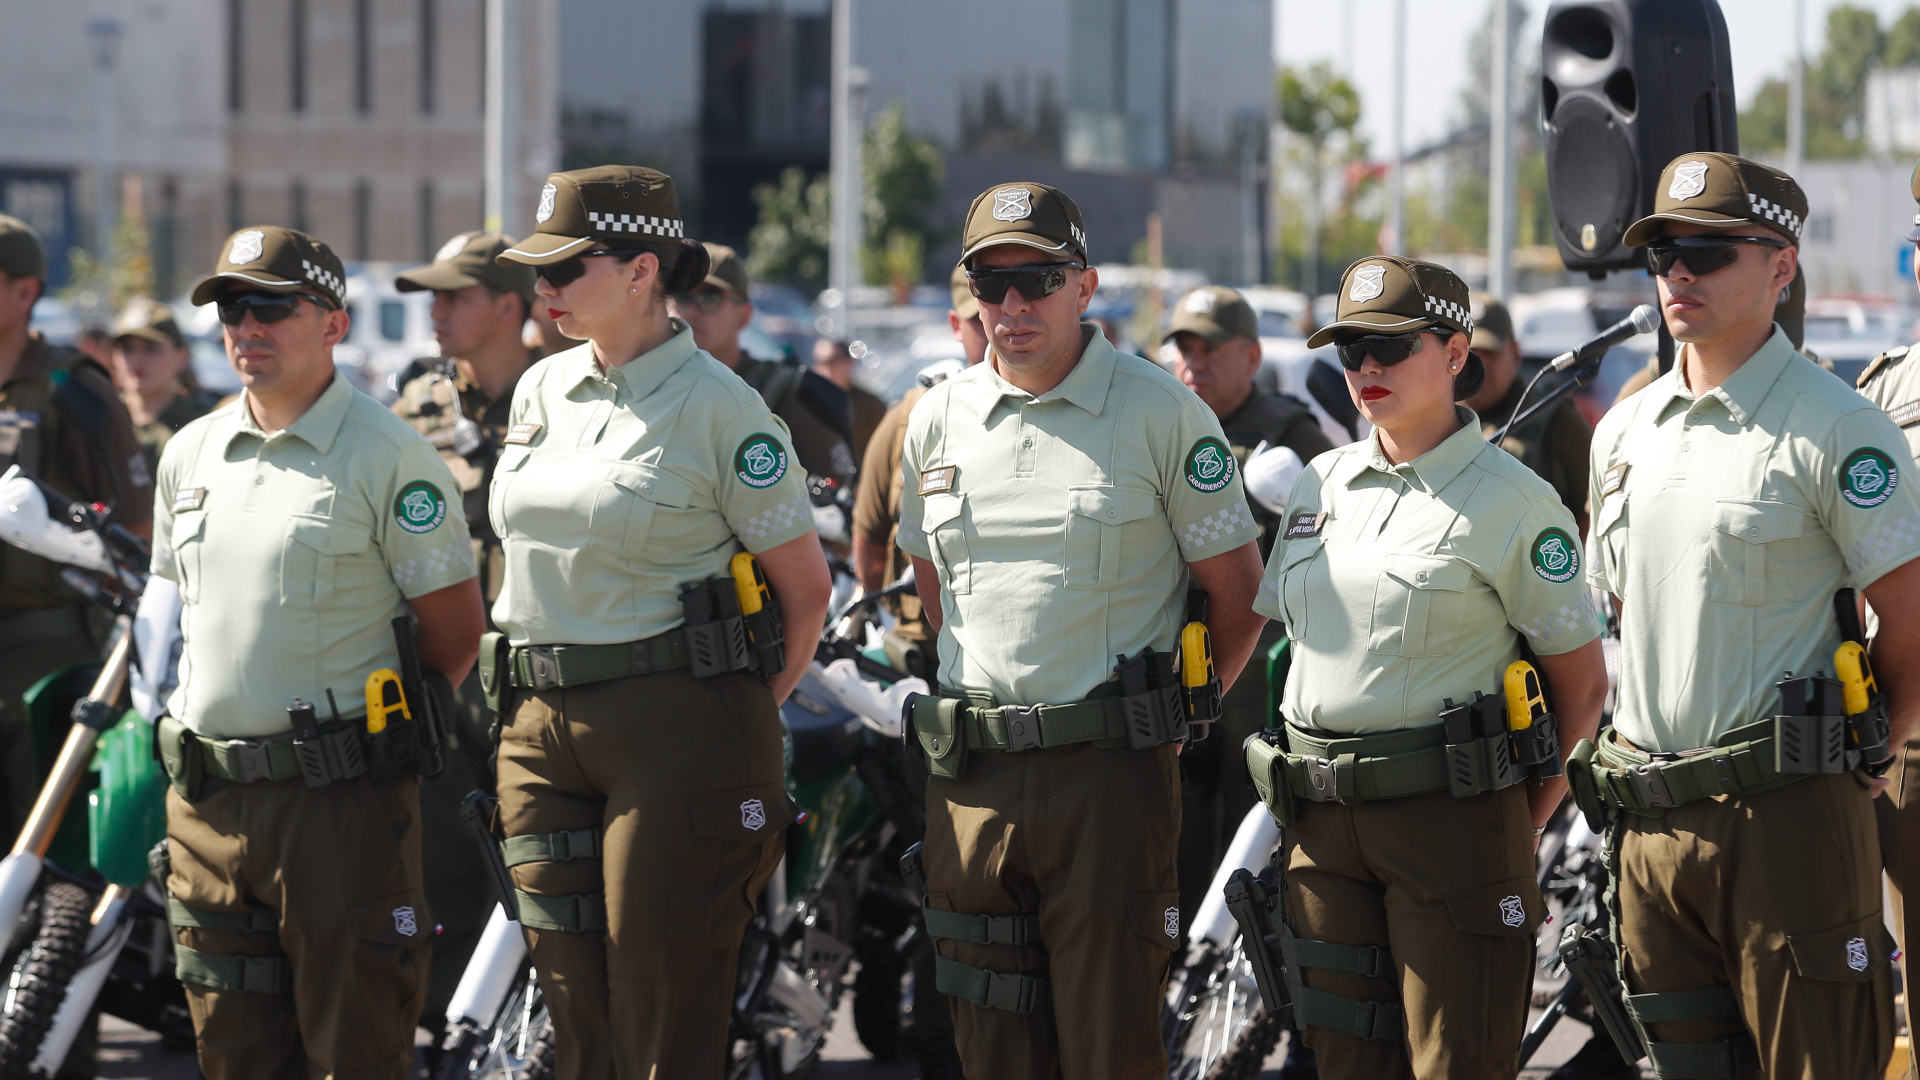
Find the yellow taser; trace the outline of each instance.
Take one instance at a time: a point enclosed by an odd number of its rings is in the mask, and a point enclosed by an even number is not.
[[[1525,731],[1548,712],[1539,675],[1532,665],[1523,660],[1514,662],[1505,671],[1503,683],[1507,706],[1509,728],[1513,731]]]
[[[1857,641],[1843,641],[1835,653],[1835,668],[1837,677],[1842,684],[1845,711],[1851,716],[1866,712],[1878,690],[1866,649]]]
[[[771,601],[771,594],[762,569],[756,558],[749,552],[742,551],[733,556],[729,564],[729,571],[733,581],[742,615],[754,615],[763,610]]]
[[[1182,686],[1189,690],[1196,690],[1206,687],[1213,681],[1215,674],[1209,631],[1205,623],[1194,621],[1186,624],[1182,629],[1180,641]]]
[[[368,676],[365,689],[367,711],[366,728],[369,735],[381,734],[387,727],[389,718],[397,714],[400,719],[412,720],[399,675],[391,669],[379,669]]]

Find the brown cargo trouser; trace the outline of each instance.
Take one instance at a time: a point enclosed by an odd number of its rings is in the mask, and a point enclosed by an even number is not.
[[[1286,895],[1289,924],[1298,939],[1388,948],[1394,971],[1374,977],[1302,966],[1304,985],[1348,998],[1402,1004],[1406,1038],[1370,1039],[1313,1026],[1304,1033],[1324,1080],[1382,1080],[1399,1077],[1427,1080],[1497,1080],[1516,1076],[1534,957],[1533,935],[1544,912],[1534,873],[1531,826],[1524,785],[1461,800],[1446,791],[1353,805],[1301,802],[1298,822],[1287,831]]]
[[[1651,1024],[1649,1036],[1659,1041],[1710,1042],[1750,1033],[1758,1046],[1761,1069],[1744,1075],[1772,1080],[1876,1080],[1885,1073],[1893,1036],[1890,954],[1893,948],[1882,922],[1881,861],[1869,795],[1852,775],[1816,775],[1788,786],[1745,796],[1720,796],[1666,811],[1662,818],[1627,817],[1619,843],[1619,913],[1629,994],[1732,986],[1739,1000],[1741,1016]]]
[[[1188,746],[1181,756],[1183,809],[1179,842],[1178,868],[1182,933],[1186,933],[1240,824],[1259,798],[1247,771],[1243,748],[1246,738],[1267,726],[1268,689],[1265,660],[1271,647],[1285,636],[1283,625],[1270,620],[1263,629],[1251,660],[1222,701],[1222,714],[1205,740]]]
[[[738,949],[758,896],[778,865],[792,812],[785,793],[781,726],[771,693],[757,676],[735,674],[696,680],[683,670],[543,691],[516,691],[498,756],[501,829],[507,837],[604,828],[603,857],[520,864],[511,869],[517,889],[543,896],[604,895],[605,931],[528,930],[533,959],[555,1025],[558,1080],[700,1080],[722,1076]]]
[[[1887,795],[1896,809],[1889,816],[1883,807],[1875,806],[1881,829],[1882,852],[1892,852],[1886,868],[1891,882],[1896,930],[1903,953],[1904,985],[1910,985],[1915,974],[1920,968],[1913,959],[1909,927],[1920,927],[1920,732],[1914,732],[1900,750],[1898,764],[1886,774],[1892,785]]]
[[[185,984],[198,1039],[199,1064],[209,1080],[297,1080],[328,1076],[349,1080],[400,1080],[412,1067],[415,1022],[424,999],[434,924],[423,897],[416,781],[408,777],[374,783],[363,777],[310,789],[301,778],[238,784],[208,778],[200,798],[190,802],[170,788],[167,795],[171,869],[167,890],[179,902],[204,911],[272,913],[278,930],[174,928],[176,944],[216,955],[284,956],[291,969],[291,993],[217,991],[191,982]]]
[[[952,998],[957,1046],[969,1080],[1164,1080],[1167,1066],[1158,1020],[1177,927],[1175,857],[1180,814],[1178,765],[1173,744],[1146,751],[1101,748],[1085,743],[1055,748],[973,754],[962,780],[932,778],[927,785],[928,822],[924,856],[931,908],[985,915],[1038,914],[1043,946],[937,941],[942,956],[1001,973],[1045,974],[1051,978],[1052,1007],[1023,1015]]]

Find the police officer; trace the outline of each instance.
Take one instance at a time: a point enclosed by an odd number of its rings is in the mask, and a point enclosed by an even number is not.
[[[1879,853],[1869,796],[1883,790],[1891,756],[1867,752],[1873,728],[1804,677],[1837,669],[1836,590],[1858,587],[1879,612],[1912,612],[1920,593],[1920,505],[1902,467],[1911,452],[1888,417],[1796,353],[1773,319],[1777,295],[1794,277],[1807,199],[1783,172],[1730,154],[1688,153],[1667,164],[1655,188],[1654,213],[1628,229],[1626,243],[1644,248],[1677,349],[1673,369],[1604,417],[1595,434],[1590,481],[1596,500],[1588,578],[1620,604],[1622,665],[1613,726],[1569,763],[1577,797],[1615,820],[1609,838],[1623,981],[1660,1076],[1881,1076],[1894,1032]],[[1905,619],[1884,621],[1872,649],[1898,747],[1920,699],[1912,677],[1920,628]],[[1805,740],[1810,725],[1845,738]]]
[[[72,496],[112,507],[111,520],[147,536],[152,506],[152,475],[134,437],[132,424],[107,372],[75,351],[56,347],[30,328],[32,309],[46,289],[47,259],[37,234],[21,220],[0,214],[0,473],[14,466]],[[101,637],[84,600],[61,580],[60,565],[0,542],[0,779],[5,786],[0,808],[0,828],[10,840],[23,825],[39,790],[39,773],[22,695],[44,676],[66,665],[98,660]]]
[[[1580,528],[1576,535],[1584,536],[1587,522],[1587,465],[1591,441],[1591,429],[1571,396],[1554,408],[1509,431],[1501,445],[1551,485]],[[1472,349],[1485,370],[1485,379],[1474,395],[1463,403],[1480,417],[1483,436],[1490,438],[1513,419],[1526,383],[1518,378],[1522,357],[1507,307],[1489,294],[1474,293]]]
[[[223,244],[215,272],[194,286],[193,302],[217,304],[228,356],[244,387],[237,401],[185,426],[163,450],[155,506],[154,572],[178,582],[183,603],[180,678],[156,737],[168,774],[169,914],[205,1073],[212,1078],[338,1075],[399,1078],[409,1070],[435,922],[423,895],[416,772],[433,769],[418,753],[430,696],[440,699],[471,665],[484,623],[458,487],[426,439],[336,375],[331,352],[349,330],[342,265],[327,245],[301,232],[262,225],[237,231]],[[410,614],[419,618],[418,658],[426,676],[405,690],[414,719],[373,709],[389,700],[376,673],[406,670],[393,622]]]
[[[856,461],[863,459],[868,445],[887,407],[878,397],[855,383],[854,376],[858,363],[851,344],[842,340],[817,338],[813,347],[813,371],[840,389],[849,398],[852,433],[851,448]]]
[[[161,448],[182,426],[214,409],[220,398],[200,387],[191,369],[191,354],[186,341],[169,307],[147,298],[135,298],[122,310],[113,327],[112,354],[113,372],[150,471],[157,465]]]
[[[551,175],[539,200],[537,231],[498,257],[535,268],[539,298],[580,346],[541,361],[520,381],[489,505],[506,557],[506,580],[493,614],[512,646],[494,662],[511,685],[498,761],[504,850],[555,1029],[559,1078],[720,1077],[723,1068],[738,946],[795,815],[785,794],[779,705],[806,669],[825,615],[830,585],[785,427],[749,388],[698,347],[686,323],[669,317],[665,297],[693,291],[707,276],[706,249],[685,239],[671,178],[650,168],[608,166]],[[761,638],[754,654],[699,645],[738,634],[714,607],[737,588],[728,567],[743,549],[756,555],[789,628],[783,648]]]
[[[1508,666],[1530,657],[1553,687],[1562,730],[1575,739],[1594,731],[1606,689],[1597,618],[1587,599],[1571,517],[1547,483],[1483,438],[1477,416],[1454,402],[1471,396],[1482,378],[1466,288],[1450,270],[1432,263],[1380,256],[1352,264],[1341,282],[1336,319],[1308,339],[1312,348],[1335,342],[1353,400],[1375,430],[1368,440],[1315,459],[1295,485],[1255,610],[1285,623],[1294,654],[1283,701],[1284,735],[1249,741],[1247,764],[1285,830],[1285,914],[1297,943],[1286,959],[1303,983],[1293,1006],[1323,1077],[1514,1077],[1541,910],[1531,843],[1565,794],[1564,780],[1542,780],[1517,767],[1504,708],[1454,709],[1482,694],[1498,703]],[[1549,740],[1532,744],[1535,759],[1559,747]]]
[[[694,291],[671,298],[672,314],[691,326],[696,345],[740,376],[788,426],[797,460],[806,475],[831,478],[841,486],[851,483],[859,460],[852,448],[853,436],[852,415],[844,393],[813,372],[794,363],[757,360],[741,349],[740,337],[754,316],[745,261],[729,246],[706,243],[711,270]]]
[[[1246,662],[1261,624],[1249,607],[1258,576],[1257,534],[1232,458],[1211,409],[1156,364],[1118,352],[1082,318],[1097,286],[1078,207],[1063,192],[1039,183],[998,184],[973,200],[963,232],[963,257],[991,344],[989,359],[928,390],[908,419],[898,545],[912,556],[927,616],[939,635],[941,693],[916,702],[910,720],[930,768],[924,860],[930,933],[938,940],[938,987],[953,996],[958,1047],[969,1078],[1163,1077],[1167,1066],[1157,1018],[1179,916],[1175,861],[1181,791],[1176,759],[1188,712],[1171,662],[1186,617],[1189,582],[1210,595],[1214,661],[1228,686]]]
[[[522,343],[521,334],[535,300],[531,269],[494,260],[512,241],[499,233],[479,231],[457,234],[444,244],[431,264],[398,275],[394,286],[401,292],[432,291],[431,318],[440,353],[431,370],[404,384],[392,410],[433,443],[460,488],[484,603],[497,600],[504,569],[500,546],[486,514],[487,490],[506,432],[514,386],[536,356]],[[495,902],[490,873],[458,816],[464,795],[477,788],[492,791],[492,716],[486,707],[477,669],[456,688],[451,726],[455,743],[445,773],[422,784],[423,849],[427,896],[440,926],[434,938],[431,987],[421,1016],[436,1025],[460,979]]]
[[[1257,315],[1236,289],[1207,285],[1181,298],[1163,342],[1171,341],[1179,351],[1172,372],[1214,412],[1236,460],[1244,468],[1255,450],[1290,455],[1289,466],[1301,465],[1333,447],[1307,405],[1291,395],[1261,391],[1253,382],[1262,362]],[[1248,735],[1267,726],[1268,688],[1265,669],[1268,652],[1284,637],[1284,627],[1271,621],[1263,629],[1249,668],[1224,698],[1222,721],[1212,737],[1182,753],[1183,801],[1179,866],[1183,920],[1192,918],[1242,818],[1258,799],[1238,751]],[[1271,551],[1281,517],[1254,497],[1251,480],[1243,477],[1249,488],[1248,509],[1259,526],[1262,558]]]

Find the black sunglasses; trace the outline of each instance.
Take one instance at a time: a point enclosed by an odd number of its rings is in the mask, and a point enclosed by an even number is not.
[[[593,250],[552,264],[535,267],[535,274],[557,288],[564,287],[583,276],[586,270],[584,259],[602,257],[615,257],[627,262],[642,252],[607,248]]]
[[[1337,342],[1336,348],[1342,366],[1348,370],[1357,372],[1363,367],[1366,357],[1370,355],[1384,367],[1397,364],[1422,350],[1422,335],[1433,334],[1448,337],[1457,332],[1450,327],[1431,326],[1415,331],[1393,335],[1367,335],[1347,338]]]
[[[1058,291],[1067,284],[1067,271],[1084,269],[1084,265],[1074,262],[979,271],[967,270],[970,291],[978,300],[997,305],[1003,303],[1009,288],[1014,288],[1028,301],[1037,301]]]
[[[300,295],[284,295],[257,293],[241,293],[222,296],[216,302],[219,321],[226,326],[239,326],[250,312],[260,324],[270,324],[282,321],[294,314],[302,300],[310,298]]]
[[[1737,260],[1740,245],[1755,245],[1783,249],[1788,246],[1785,242],[1765,237],[1733,235],[1729,236],[1660,239],[1645,245],[1645,256],[1649,270],[1656,276],[1667,278],[1676,262],[1684,261],[1693,276],[1702,276],[1726,267]]]

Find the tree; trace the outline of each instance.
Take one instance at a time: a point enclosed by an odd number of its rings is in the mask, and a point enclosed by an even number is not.
[[[783,282],[814,293],[825,286],[828,269],[828,244],[831,231],[831,198],[829,177],[821,174],[809,181],[804,170],[795,166],[782,172],[778,185],[761,185],[752,192],[760,214],[749,238],[748,271],[754,279]]]
[[[1869,73],[1876,67],[1920,64],[1920,11],[1911,6],[1883,33],[1874,9],[1844,3],[1828,11],[1825,48],[1807,67],[1805,83],[1805,153],[1808,158],[1856,158],[1865,151],[1864,126],[1865,86]],[[1785,78],[1766,79],[1740,121],[1742,148],[1749,151],[1785,149],[1789,93]]]
[[[929,141],[912,134],[907,127],[904,105],[895,101],[870,122],[865,133],[863,161],[864,213],[864,243],[861,255],[863,275],[868,284],[890,284],[898,301],[921,281],[925,251],[936,232],[931,220],[939,205],[944,179],[944,164],[939,150]]]
[[[1278,75],[1281,121],[1287,129],[1305,142],[1304,172],[1307,185],[1302,288],[1309,296],[1318,295],[1322,239],[1324,225],[1322,203],[1328,148],[1337,138],[1352,158],[1359,143],[1355,131],[1361,116],[1360,98],[1354,87],[1324,62],[1316,63],[1303,72],[1288,66]]]

